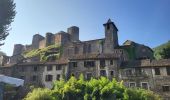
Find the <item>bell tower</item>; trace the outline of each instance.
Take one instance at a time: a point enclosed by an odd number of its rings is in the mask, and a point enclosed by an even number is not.
[[[109,52],[111,49],[111,51],[116,47],[118,46],[118,35],[117,34],[118,30],[114,23],[110,20],[112,19],[110,19],[106,22],[108,23],[103,24],[103,25],[105,29],[105,47],[106,49],[110,49]],[[105,50],[107,51],[109,50]]]

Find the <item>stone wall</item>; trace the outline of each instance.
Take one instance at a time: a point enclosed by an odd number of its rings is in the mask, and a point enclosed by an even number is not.
[[[59,64],[49,64],[45,66],[42,79],[42,83],[43,83],[45,87],[52,88],[52,84],[54,80],[55,82],[57,79],[57,75],[61,76],[60,77],[59,79],[64,78],[63,76],[66,76],[66,73],[67,65],[63,64],[65,65],[61,64],[63,65]],[[51,81],[47,81],[46,79],[46,75],[52,75],[52,80]],[[46,68],[51,66],[53,68],[50,70],[47,69],[49,68]],[[61,67],[57,69],[56,67]]]

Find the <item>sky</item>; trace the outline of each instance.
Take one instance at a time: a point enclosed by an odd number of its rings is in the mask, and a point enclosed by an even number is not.
[[[1,51],[4,51],[8,56],[12,56],[14,44],[31,44],[33,35],[38,33],[44,36],[48,32],[56,33],[60,31],[67,31],[67,28],[71,26],[78,26],[80,30],[79,36],[82,41],[95,39],[104,38],[104,29],[103,24],[106,23],[109,18],[114,22],[118,29],[118,36],[120,45],[127,40],[131,40],[136,42],[142,44],[149,46],[152,48],[157,46],[170,40],[170,0],[13,0],[16,4],[16,9],[17,13],[15,17],[14,21],[11,25],[10,35],[5,39],[5,45],[0,47]]]

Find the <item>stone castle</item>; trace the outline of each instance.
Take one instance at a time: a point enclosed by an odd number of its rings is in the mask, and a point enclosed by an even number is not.
[[[159,94],[166,99],[170,99],[170,59],[155,60],[153,56],[153,52],[151,48],[147,46],[128,40],[123,43],[123,45],[119,45],[118,40],[118,30],[115,24],[109,19],[104,25],[103,23],[104,29],[105,37],[101,39],[91,40],[87,41],[83,41],[79,40],[79,27],[73,26],[67,29],[67,32],[61,31],[55,34],[51,33],[46,33],[46,36],[44,37],[36,33],[33,37],[31,45],[26,45],[18,44],[14,45],[14,49],[12,57],[6,57],[4,56],[0,58],[1,60],[0,74],[5,74],[5,75],[23,79],[25,80],[25,86],[33,85],[38,86],[52,88],[52,81],[58,80],[62,78],[68,79],[72,75],[78,78],[80,74],[83,74],[88,81],[92,77],[98,78],[101,76],[105,76],[111,79],[115,77],[118,81],[123,80],[126,87],[138,87],[150,90],[155,92]],[[24,56],[25,53],[33,52],[33,50],[36,50],[47,57],[49,57],[42,61],[43,56],[38,55],[34,56]],[[29,53],[32,55],[34,53]],[[54,46],[54,48],[50,47]],[[44,48],[46,48],[46,52]]]

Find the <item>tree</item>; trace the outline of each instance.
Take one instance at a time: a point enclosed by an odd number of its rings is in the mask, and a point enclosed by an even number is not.
[[[164,47],[161,53],[160,54],[162,58],[166,59],[170,58],[170,46],[169,46],[165,48]]]
[[[6,38],[9,34],[9,33],[11,22],[13,22],[14,18],[16,14],[15,8],[16,6],[14,2],[12,1],[14,0],[0,0],[0,41],[7,39]],[[5,43],[0,43],[0,46],[4,44]]]
[[[108,78],[104,77],[98,78],[100,79],[91,78],[91,80],[87,81],[83,79],[85,78],[81,75],[82,76],[78,79],[74,78],[76,77],[72,77],[67,81],[62,80],[54,82],[54,85],[52,89],[47,91],[47,89],[36,89],[29,93],[24,100],[160,100],[161,98],[157,95],[150,91],[142,89],[134,88],[128,88],[123,85],[123,81],[119,82],[118,83],[115,79],[109,80]],[[47,92],[42,92],[45,91]],[[42,98],[45,97],[47,98]]]

